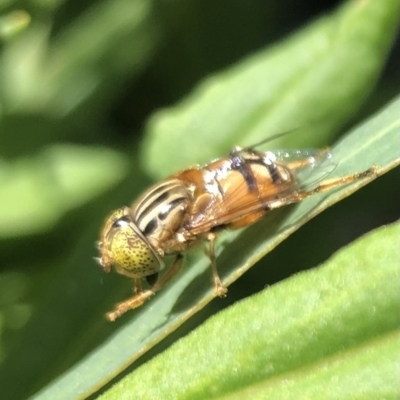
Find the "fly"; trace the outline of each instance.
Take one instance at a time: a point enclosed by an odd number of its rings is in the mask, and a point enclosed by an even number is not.
[[[376,174],[376,166],[362,172],[332,179],[325,180],[334,167],[329,151],[312,149],[305,150],[259,151],[255,147],[234,147],[228,155],[202,166],[192,167],[177,173],[156,184],[143,193],[131,207],[123,207],[116,210],[108,217],[102,230],[99,244],[100,256],[98,260],[104,271],[109,272],[113,266],[118,273],[133,279],[135,291],[133,296],[117,304],[114,310],[107,314],[107,318],[113,321],[129,310],[138,307],[167,284],[181,269],[184,252],[200,242],[208,242],[207,254],[211,262],[213,281],[216,294],[221,297],[227,296],[227,289],[218,275],[215,253],[216,239],[220,230],[243,228],[256,222],[272,210],[300,201],[311,196]],[[175,256],[173,263],[160,278],[159,273],[164,267],[164,257]],[[148,290],[141,287],[143,278],[151,286]]]

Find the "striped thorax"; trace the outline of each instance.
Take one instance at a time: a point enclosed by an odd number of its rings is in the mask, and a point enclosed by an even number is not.
[[[185,218],[192,196],[189,190],[179,179],[171,178],[153,186],[142,195],[131,207],[131,215],[138,228],[146,237],[151,245],[158,249],[161,254],[172,254],[180,250],[182,246],[176,243],[176,234],[183,226]]]

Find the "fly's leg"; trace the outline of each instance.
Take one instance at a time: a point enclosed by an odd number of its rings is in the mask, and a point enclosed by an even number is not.
[[[338,186],[344,185],[372,176],[376,176],[378,172],[378,167],[374,166],[364,171],[350,175],[325,181],[313,189],[308,191],[300,192],[293,197],[293,202],[297,202],[314,195],[331,189]]]
[[[179,271],[181,268],[183,260],[183,254],[178,254],[175,259],[172,265],[164,275],[149,289],[143,291],[141,287],[141,279],[134,279],[135,285],[135,295],[116,305],[114,310],[106,314],[106,318],[111,321],[115,321],[119,317],[128,311],[140,307],[147,300],[166,285]]]
[[[217,270],[215,252],[215,245],[216,237],[217,237],[215,233],[210,233],[207,235],[207,239],[209,242],[209,247],[206,253],[209,258],[211,262],[214,286],[217,294],[220,297],[225,297],[228,291],[228,290],[223,284],[220,278]]]

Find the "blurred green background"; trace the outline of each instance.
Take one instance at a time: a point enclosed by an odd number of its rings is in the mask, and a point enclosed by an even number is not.
[[[129,283],[113,275],[104,275],[91,258],[96,255],[95,242],[105,216],[116,207],[129,203],[153,180],[165,175],[162,170],[150,175],[152,161],[142,148],[142,140],[150,141],[148,120],[156,110],[173,105],[190,94],[203,79],[227,68],[277,42],[319,16],[334,10],[341,2],[336,1],[252,0],[248,1],[142,0],[79,1],[36,0],[24,1],[2,0],[0,4],[0,386],[7,399],[22,399],[38,390],[92,350],[125,321],[109,324],[101,316],[129,291]],[[174,340],[218,310],[296,272],[317,265],[339,248],[365,232],[399,218],[400,194],[398,188],[399,173],[398,168],[327,211],[293,235],[231,287],[227,301],[214,302],[176,332]],[[370,81],[369,96],[360,100],[356,110],[331,129],[336,136],[378,110],[397,94],[400,86],[400,44],[397,36],[379,79]],[[150,357],[169,344],[164,342],[145,357]],[[171,150],[181,153],[186,151],[175,142]],[[226,150],[238,140],[226,138]]]

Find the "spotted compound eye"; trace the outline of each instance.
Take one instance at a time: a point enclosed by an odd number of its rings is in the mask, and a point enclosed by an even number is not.
[[[110,232],[111,236],[108,251],[112,256],[113,264],[122,269],[132,277],[140,278],[150,275],[159,271],[161,267],[160,261],[157,257],[149,242],[135,229],[136,227],[128,216],[124,216],[114,222]]]

